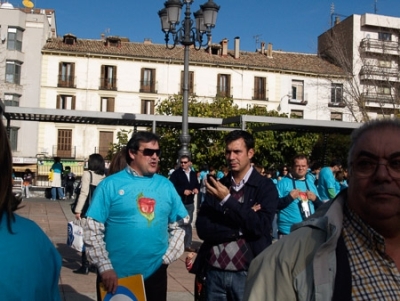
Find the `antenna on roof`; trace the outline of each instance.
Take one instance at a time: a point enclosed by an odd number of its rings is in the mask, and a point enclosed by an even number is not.
[[[260,41],[259,38],[262,34],[258,34],[256,35],[255,36],[254,34],[253,39],[255,39],[255,43],[256,49],[257,50],[258,45]]]
[[[376,15],[378,11],[377,4],[378,0],[375,0],[374,7],[374,12]]]

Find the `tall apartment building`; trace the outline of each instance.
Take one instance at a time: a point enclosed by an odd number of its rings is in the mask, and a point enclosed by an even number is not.
[[[330,61],[343,68],[347,76],[344,87],[344,94],[343,105],[347,107],[355,120],[360,121],[387,116],[398,115],[400,106],[400,18],[371,14],[353,15],[342,21],[337,20],[332,28],[318,37],[318,52],[321,57]]]
[[[43,46],[48,38],[56,36],[56,23],[54,10],[36,9],[17,9],[7,2],[0,5],[0,97],[6,106],[35,107],[39,107],[39,101],[41,86],[41,74],[42,58],[41,51]],[[37,166],[38,142],[38,122],[13,121],[10,125],[10,138],[13,155],[14,168],[18,174],[23,172],[26,168],[30,168],[35,173]]]

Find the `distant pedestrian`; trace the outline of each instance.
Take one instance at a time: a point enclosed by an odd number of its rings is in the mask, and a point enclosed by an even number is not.
[[[29,198],[30,197],[30,193],[29,189],[32,185],[33,177],[32,173],[30,169],[26,169],[24,174],[23,177],[23,186],[24,188],[25,198]]]
[[[61,162],[61,158],[59,157],[54,157],[54,162],[50,169],[53,173],[53,177],[51,183],[52,188],[51,189],[51,200],[55,201],[57,198],[57,195],[59,199],[65,199],[65,196],[62,187],[62,181],[63,165]]]
[[[333,199],[339,192],[336,185],[335,173],[340,170],[341,170],[342,166],[340,161],[334,160],[329,164],[331,165],[322,168],[319,174],[318,183],[318,191],[320,198],[322,202],[326,202]]]

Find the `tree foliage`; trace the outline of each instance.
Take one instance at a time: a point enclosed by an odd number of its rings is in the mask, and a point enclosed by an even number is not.
[[[105,159],[110,160],[112,160],[113,156],[120,151],[123,146],[126,146],[130,138],[130,134],[132,133],[132,130],[127,130],[121,129],[121,130],[117,132],[117,141],[119,142],[111,144]]]
[[[254,159],[255,162],[264,166],[273,166],[277,167],[287,162],[293,156],[298,153],[303,153],[307,155],[311,155],[313,147],[319,138],[319,134],[295,131],[291,132],[285,131],[271,131],[259,130],[267,124],[253,123],[246,123],[246,130],[254,135],[256,142],[256,153]],[[218,169],[225,164],[225,148],[224,137],[228,133],[224,131],[206,130],[189,128],[189,132],[191,139],[189,146],[192,156],[192,160],[195,168],[198,169],[201,165],[205,163]],[[193,97],[189,99],[188,112],[189,116],[194,117],[204,117],[225,118],[243,115],[268,116],[279,117],[289,117],[285,114],[280,114],[275,111],[269,111],[264,107],[253,107],[246,109],[240,108],[235,104],[231,98],[217,98],[212,102],[201,102]],[[161,165],[161,170],[164,174],[170,169],[174,167],[178,158],[178,152],[181,147],[179,137],[181,132],[181,128],[174,128],[157,128],[157,132],[161,137],[161,145],[162,153],[160,165]],[[176,95],[160,102],[157,107],[157,114],[164,115],[171,115],[182,116],[182,96]],[[240,124],[231,124],[230,127],[240,128]]]

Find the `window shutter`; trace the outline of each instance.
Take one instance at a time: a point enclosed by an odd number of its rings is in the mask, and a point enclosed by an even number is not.
[[[154,114],[155,104],[154,100],[152,101],[151,101],[150,105],[151,103],[150,110],[150,114]]]
[[[107,100],[107,112],[114,112],[115,108],[115,98],[109,97]]]
[[[106,85],[106,81],[105,77],[106,67],[107,66],[103,65],[101,67],[101,74],[100,85],[101,87],[105,87]]]
[[[71,110],[75,110],[76,106],[76,96],[72,96],[71,99]]]
[[[140,91],[143,92],[144,88],[144,76],[145,68],[141,68],[141,76],[140,87]]]
[[[221,85],[220,87],[221,79],[221,74],[218,74],[217,77],[217,95],[220,95],[221,93]]]
[[[61,103],[61,96],[59,95],[57,95],[56,104],[56,108],[59,109],[60,109]]]
[[[184,71],[181,71],[181,75],[180,88],[180,94],[184,95],[183,94],[184,82]]]
[[[227,75],[226,91],[225,97],[226,95],[226,97],[230,97],[232,96],[231,93],[231,83],[230,85],[231,80],[231,76],[229,75]]]
[[[113,88],[115,88],[116,90],[117,84],[116,85],[117,80],[117,66],[114,66],[113,69],[113,81],[112,85],[113,83]]]
[[[151,85],[151,92],[154,92],[155,94],[156,90],[156,69],[154,69],[152,70]]]
[[[71,63],[71,74],[69,75],[70,77],[70,85],[71,87],[75,87],[74,80],[75,82],[75,63]]]
[[[192,94],[194,93],[194,73],[195,72],[191,71],[189,73],[189,93]]]

